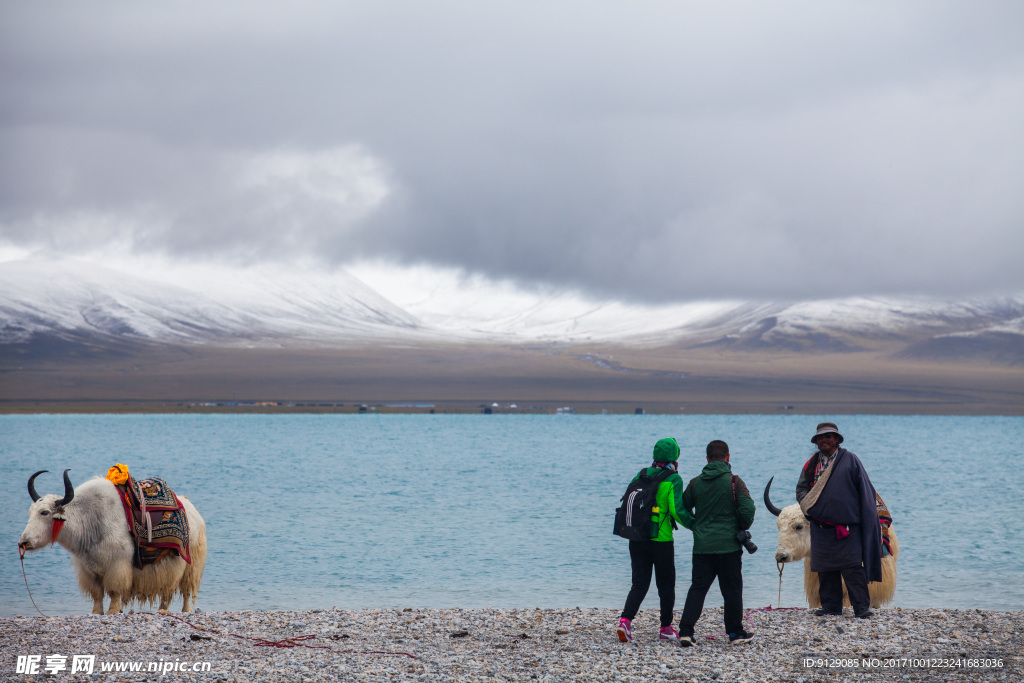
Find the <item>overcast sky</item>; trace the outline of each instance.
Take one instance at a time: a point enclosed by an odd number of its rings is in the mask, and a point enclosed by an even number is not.
[[[73,254],[115,251],[233,264],[316,261],[328,268],[365,260],[430,265],[528,284],[575,288],[600,296],[652,302],[725,297],[780,298],[919,293],[955,298],[1024,288],[1024,2],[609,2],[444,2],[20,2],[0,0],[0,247]]]

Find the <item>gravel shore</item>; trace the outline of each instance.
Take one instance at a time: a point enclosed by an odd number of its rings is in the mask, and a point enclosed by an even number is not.
[[[604,609],[409,609],[258,611],[156,615],[149,613],[57,617],[19,616],[0,620],[0,640],[3,652],[0,680],[179,681],[578,681],[779,681],[862,680],[1020,681],[1024,675],[1024,612],[883,608],[870,620],[854,619],[848,607],[842,617],[816,617],[808,609],[750,610],[745,627],[757,634],[751,643],[733,646],[721,635],[722,608],[706,609],[697,627],[699,646],[688,649],[657,641],[657,612],[645,609],[634,622],[635,644],[621,644],[613,633],[619,611]],[[73,655],[94,655],[93,675],[71,674]],[[18,658],[39,655],[39,673],[17,673]],[[102,672],[102,665],[141,662],[142,672]],[[46,664],[61,665],[55,654],[65,655],[64,668],[45,674]],[[192,672],[195,663],[208,663],[208,672]],[[145,672],[150,663],[169,672]]]

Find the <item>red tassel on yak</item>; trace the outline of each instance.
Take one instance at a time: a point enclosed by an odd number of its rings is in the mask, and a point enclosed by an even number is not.
[[[64,524],[66,520],[58,519],[54,519],[51,534],[51,546],[56,542]]]

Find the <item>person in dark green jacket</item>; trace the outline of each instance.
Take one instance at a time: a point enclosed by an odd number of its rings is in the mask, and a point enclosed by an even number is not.
[[[672,473],[659,484],[655,497],[656,515],[652,520],[656,523],[657,534],[650,540],[629,540],[629,546],[632,574],[632,584],[616,631],[621,642],[633,641],[632,623],[649,588],[653,569],[660,602],[661,614],[661,627],[658,639],[676,641],[679,634],[672,625],[675,599],[675,576],[673,530],[676,521],[689,529],[693,522],[692,516],[683,508],[682,499],[683,481],[676,472],[680,448],[674,438],[663,438],[654,445],[652,465],[640,471],[631,481],[636,481],[641,475],[654,476],[666,469]]]
[[[737,536],[740,531],[749,529],[753,522],[755,507],[747,487],[739,477],[735,477],[735,501],[733,496],[734,480],[731,469],[729,447],[724,441],[716,440],[709,443],[706,449],[707,463],[700,475],[689,482],[682,495],[682,504],[686,511],[693,513],[693,545],[692,580],[680,622],[680,646],[695,646],[694,627],[702,612],[705,598],[712,583],[717,576],[724,601],[724,622],[731,644],[749,642],[754,635],[744,630],[742,624],[742,546]]]

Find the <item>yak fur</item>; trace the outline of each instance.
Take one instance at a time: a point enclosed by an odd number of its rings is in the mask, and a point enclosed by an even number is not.
[[[191,502],[180,495],[189,526],[190,564],[174,553],[140,570],[133,566],[134,542],[130,533],[121,501],[113,483],[106,479],[95,478],[75,488],[73,499],[62,509],[66,520],[55,541],[70,553],[80,589],[93,599],[93,613],[102,615],[105,595],[111,599],[106,613],[118,613],[133,600],[146,604],[158,603],[160,612],[166,612],[172,599],[180,593],[183,601],[182,612],[191,612],[198,592],[206,560],[207,548],[205,522]],[[51,543],[54,516],[60,512],[55,505],[61,498],[47,493],[29,507],[29,521],[19,541],[19,548],[37,550]]]
[[[805,596],[810,607],[820,607],[818,574],[810,570],[810,534],[809,523],[798,504],[792,504],[782,509],[776,518],[779,534],[775,560],[780,563],[788,563],[803,559]],[[899,552],[898,540],[894,528],[890,526],[890,537],[892,548],[892,555],[882,557],[882,581],[868,583],[871,607],[877,608],[888,604],[894,597],[897,581],[897,560]],[[843,581],[843,605],[850,606],[845,583]]]

